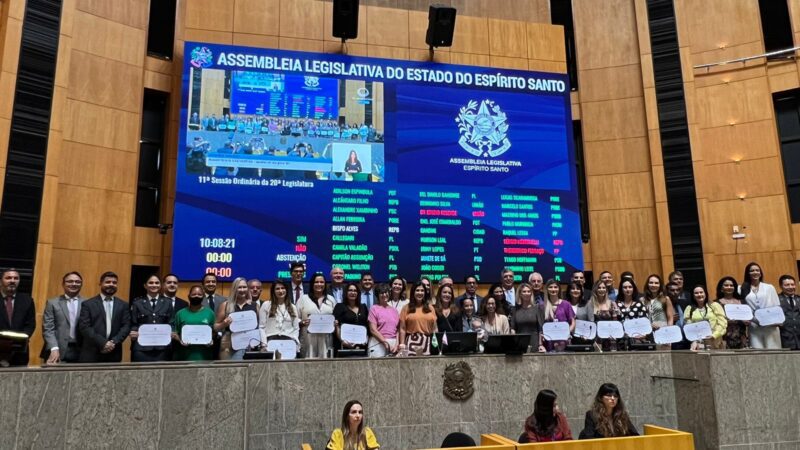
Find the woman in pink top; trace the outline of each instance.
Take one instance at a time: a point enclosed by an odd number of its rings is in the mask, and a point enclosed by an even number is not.
[[[370,335],[368,346],[369,357],[381,357],[391,354],[396,354],[398,350],[398,343],[397,336],[399,328],[399,314],[395,308],[389,305],[388,301],[390,293],[390,287],[386,284],[381,284],[374,290],[378,301],[369,310],[368,320]]]

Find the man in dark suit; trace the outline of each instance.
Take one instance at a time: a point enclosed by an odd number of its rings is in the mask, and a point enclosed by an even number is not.
[[[81,303],[85,300],[80,294],[82,287],[82,276],[77,272],[69,272],[62,277],[63,294],[57,297],[52,298],[47,301],[43,317],[43,335],[45,343],[42,350],[41,358],[45,360],[47,364],[56,364],[60,362],[78,362],[80,352],[78,324],[80,313]]]
[[[480,303],[483,299],[480,295],[477,294],[477,283],[478,281],[475,275],[470,275],[465,278],[465,293],[459,296],[455,299],[455,303],[459,308],[463,308],[462,307],[463,300],[468,298],[472,300],[476,311],[478,311]]]
[[[217,288],[218,282],[216,275],[212,273],[205,273],[202,280],[204,292],[203,306],[208,307],[216,314],[217,310],[226,299],[226,297],[219,295],[215,293]]]
[[[213,273],[207,273],[203,276],[202,281],[204,292],[203,306],[207,307],[216,314],[217,311],[220,307],[227,299],[223,296],[215,294],[218,282],[216,275]],[[213,351],[214,359],[218,359],[219,352],[222,334],[221,332],[213,332]]]
[[[305,273],[305,267],[304,263],[295,261],[291,263],[290,267],[291,283],[291,292],[289,293],[292,300],[293,304],[297,305],[304,294],[310,293],[307,284],[303,281]]]
[[[179,286],[179,280],[177,276],[171,273],[164,276],[163,289],[163,296],[168,300],[172,307],[173,311],[173,316],[181,309],[188,307],[188,302],[185,300],[177,297],[177,293]]]
[[[261,305],[267,300],[260,298],[262,294],[263,290],[263,284],[260,280],[256,279],[251,279],[247,281],[248,289],[250,293],[253,304],[255,304],[258,312],[260,311]]]
[[[793,276],[787,274],[780,277],[779,282],[781,289],[779,296],[780,305],[783,311],[786,319],[780,327],[780,333],[782,344],[782,348],[794,350],[800,350],[800,298],[796,294],[796,281]]]
[[[122,358],[122,343],[128,337],[130,330],[130,309],[128,303],[114,296],[117,291],[118,277],[114,272],[107,272],[100,276],[100,294],[85,301],[81,306],[79,326],[82,341],[79,362],[120,362]]]
[[[4,269],[0,275],[0,293],[2,297],[4,307],[0,309],[0,331],[11,331],[23,333],[30,337],[36,329],[35,312],[35,306],[33,300],[29,295],[17,292],[20,280],[19,272],[15,269]],[[22,349],[12,352],[7,362],[13,366],[27,366],[29,358],[27,340]]]

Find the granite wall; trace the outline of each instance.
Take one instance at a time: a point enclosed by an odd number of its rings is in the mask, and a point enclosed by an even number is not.
[[[575,436],[581,430],[584,414],[601,382],[617,382],[636,424],[651,423],[673,427],[677,425],[675,393],[672,380],[650,377],[672,375],[672,361],[670,353],[608,353],[596,354],[527,355],[522,358],[484,355],[464,358],[471,366],[475,377],[475,394],[465,402],[453,402],[442,394],[442,376],[446,365],[462,359],[450,357],[317,361],[302,361],[132,366],[82,367],[0,371],[0,448],[193,448],[298,449],[301,442],[311,443],[315,449],[323,449],[330,432],[339,423],[344,402],[353,398],[363,401],[368,422],[374,429],[384,450],[437,447],[447,433],[460,430],[475,436],[491,431],[517,438],[539,390],[549,387],[559,393],[559,404],[570,420]]]

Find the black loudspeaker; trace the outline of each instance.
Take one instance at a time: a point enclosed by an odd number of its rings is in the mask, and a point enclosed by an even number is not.
[[[333,28],[332,35],[343,40],[354,39],[358,37],[358,26],[359,0],[333,0]]]
[[[426,43],[431,47],[450,47],[452,43],[456,17],[456,8],[444,5],[431,5],[429,9],[429,23],[426,35]]]

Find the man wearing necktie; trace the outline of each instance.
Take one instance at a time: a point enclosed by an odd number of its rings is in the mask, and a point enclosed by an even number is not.
[[[290,282],[291,291],[290,293],[293,304],[297,305],[304,294],[307,294],[307,287],[304,282],[305,267],[302,262],[292,262],[290,266],[291,284]]]
[[[342,303],[343,299],[343,295],[345,283],[345,274],[344,270],[340,267],[334,266],[330,272],[331,280],[330,286],[330,290],[329,294],[334,297],[337,303]]]
[[[131,361],[138,362],[171,361],[171,343],[161,346],[144,346],[139,343],[139,326],[144,325],[170,325],[174,315],[171,303],[165,297],[161,296],[161,283],[159,277],[155,274],[150,276],[144,284],[146,295],[133,300],[131,304],[131,331],[130,335],[132,340],[131,352]]]
[[[0,291],[4,307],[0,309],[0,331],[11,331],[23,333],[30,337],[34,332],[36,327],[35,320],[35,306],[32,298],[28,295],[17,291],[20,280],[19,272],[15,269],[5,269],[0,276]],[[7,361],[10,366],[27,366],[29,358],[28,345],[26,341],[22,350],[14,352]]]
[[[78,362],[80,350],[79,343],[78,321],[80,314],[80,307],[84,299],[80,294],[83,282],[81,274],[73,271],[66,274],[62,277],[63,294],[47,301],[43,317],[43,334],[45,343],[43,347],[41,356],[48,365],[64,362]]]
[[[202,279],[202,283],[204,292],[204,296],[202,305],[208,308],[216,314],[219,307],[227,300],[226,297],[216,294],[216,290],[218,285],[218,280],[215,274],[210,272],[205,274]],[[220,344],[222,333],[218,332],[213,332],[213,351],[214,359],[218,359]]]
[[[782,347],[794,350],[800,350],[800,299],[797,295],[796,290],[796,281],[792,275],[782,275],[779,279],[779,284],[782,290],[779,296],[780,305],[785,315],[785,320],[783,324],[780,328],[780,332]]]
[[[118,277],[114,272],[106,272],[100,276],[100,294],[87,300],[81,305],[78,325],[81,339],[79,362],[120,362],[122,358],[122,344],[129,334],[131,325],[129,304],[113,295],[117,293]]]
[[[370,308],[372,307],[375,301],[374,290],[374,278],[372,274],[367,272],[361,274],[360,286],[361,294],[361,303]]]
[[[514,284],[514,278],[515,274],[510,268],[504,268],[501,273],[501,284],[505,295],[506,301],[515,308],[517,304],[516,295]]]
[[[476,311],[478,311],[480,303],[483,299],[480,295],[477,294],[477,290],[478,280],[476,276],[470,275],[465,278],[465,293],[456,298],[455,301],[456,305],[460,308],[462,307],[463,300],[468,298],[472,300]]]
[[[203,306],[207,307],[216,313],[217,308],[227,299],[223,296],[216,294],[218,282],[216,275],[213,273],[206,273],[203,277],[202,281],[204,292]]]

